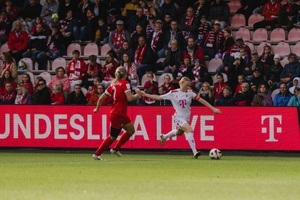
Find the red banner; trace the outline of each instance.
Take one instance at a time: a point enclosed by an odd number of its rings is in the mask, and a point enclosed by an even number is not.
[[[207,107],[192,107],[191,124],[194,130],[194,135],[197,148],[202,149],[218,148],[224,150],[300,150],[300,143],[298,117],[297,107],[220,107],[222,114],[213,114]],[[1,111],[0,118],[0,147],[30,147],[65,148],[97,148],[104,138],[108,137],[110,128],[109,119],[109,115],[110,107],[102,107],[99,113],[95,114],[93,112],[94,106],[15,106],[0,106]],[[171,106],[130,106],[128,112],[137,131],[123,148],[132,149],[190,149],[184,136],[179,137],[175,137],[167,141],[164,147],[161,147],[159,142],[160,134],[166,133],[175,128],[173,124],[173,115],[174,111]]]

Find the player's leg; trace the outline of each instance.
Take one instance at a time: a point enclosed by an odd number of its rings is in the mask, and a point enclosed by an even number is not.
[[[122,127],[125,131],[121,136],[119,141],[117,143],[115,147],[116,148],[111,149],[111,153],[117,155],[119,157],[123,156],[122,155],[119,151],[122,145],[124,145],[130,138],[135,132],[135,129],[132,123],[128,117],[127,116],[122,119],[124,125]]]
[[[103,160],[103,158],[101,156],[102,152],[110,147],[111,144],[115,141],[119,134],[121,130],[119,127],[119,129],[112,127],[111,126],[110,132],[110,136],[105,139],[101,144],[94,154],[93,153],[93,158],[97,159],[98,160]]]
[[[182,131],[186,132],[186,137],[188,141],[190,147],[193,153],[193,157],[196,158],[198,158],[201,154],[201,152],[199,151],[197,151],[195,142],[194,137],[194,135],[192,127],[187,123],[186,123],[181,126]]]

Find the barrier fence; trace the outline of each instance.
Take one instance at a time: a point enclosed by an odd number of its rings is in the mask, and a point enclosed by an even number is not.
[[[204,107],[192,106],[191,124],[194,129],[196,145],[200,149],[218,148],[224,150],[273,150],[296,151],[300,150],[300,144],[298,111],[296,107],[219,107],[223,114],[213,114],[208,108]],[[110,106],[102,107],[97,114],[93,113],[94,106],[29,106],[8,105],[0,107],[0,147],[23,147],[46,148],[97,148],[102,141],[109,135],[110,126],[109,121],[109,116]],[[166,142],[164,147],[160,146],[160,133],[166,133],[175,128],[172,121],[174,111],[171,106],[129,106],[128,111],[129,115],[133,122],[136,129],[136,133],[123,148],[130,149],[190,149],[184,136],[180,137],[175,137]]]

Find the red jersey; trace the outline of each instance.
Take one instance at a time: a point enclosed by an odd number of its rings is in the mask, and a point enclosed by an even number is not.
[[[106,89],[105,94],[106,94],[111,97],[112,97],[113,101],[112,108],[110,113],[113,114],[125,116],[127,116],[127,102],[128,104],[125,92],[130,92],[130,85],[128,81],[122,79],[114,83],[113,83]]]

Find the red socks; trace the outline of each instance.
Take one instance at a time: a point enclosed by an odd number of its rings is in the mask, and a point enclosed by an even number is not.
[[[121,136],[120,140],[119,140],[114,149],[114,150],[119,151],[121,146],[124,144],[130,139],[131,135],[130,135],[126,132],[124,132]]]
[[[114,141],[110,139],[112,138],[108,137],[102,142],[102,143],[99,147],[95,153],[96,155],[100,155],[103,151],[109,148],[110,146]]]

